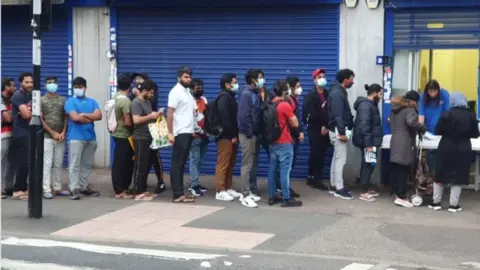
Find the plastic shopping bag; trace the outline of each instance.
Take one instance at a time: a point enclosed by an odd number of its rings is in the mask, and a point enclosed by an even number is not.
[[[166,121],[164,117],[165,116],[160,116],[156,121],[155,123],[152,123],[148,125],[149,131],[152,137],[152,142],[150,146],[151,149],[156,149],[168,147],[172,146],[168,139],[168,130]]]

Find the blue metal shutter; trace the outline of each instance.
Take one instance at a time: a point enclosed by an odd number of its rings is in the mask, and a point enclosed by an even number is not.
[[[193,68],[193,77],[202,79],[205,83],[205,95],[208,100],[212,100],[219,94],[219,78],[223,73],[232,72],[237,74],[241,88],[244,83],[244,75],[248,68],[259,67],[265,71],[267,87],[271,88],[275,81],[290,75],[299,76],[306,92],[310,90],[313,84],[311,76],[313,69],[320,67],[326,67],[331,80],[338,68],[339,24],[339,5],[320,5],[307,7],[253,8],[236,8],[232,9],[212,8],[197,8],[193,10],[144,8],[119,9],[117,14],[118,72],[130,72],[139,71],[146,72],[159,84],[158,107],[167,106],[168,93],[176,82],[176,72],[179,67],[185,65]],[[308,138],[301,144],[297,165],[292,175],[297,178],[306,177],[308,170],[309,145]],[[216,162],[216,147],[212,141],[201,172],[214,175]],[[268,158],[262,149],[258,170],[258,176],[268,176]],[[166,172],[170,169],[171,149],[161,150]],[[325,168],[325,178],[329,178],[329,166],[332,155],[329,151]],[[240,147],[235,172],[239,174],[241,159]]]
[[[32,29],[30,28],[29,11],[29,6],[2,6],[2,13],[1,44],[2,48],[1,55],[1,74],[3,78],[8,77],[14,78],[19,89],[18,77],[21,72],[32,72],[33,68],[32,63]],[[68,32],[67,9],[63,6],[53,5],[52,30],[48,32],[44,33],[42,40],[42,81],[41,85],[43,88],[43,83],[46,77],[51,76],[57,76],[59,83],[59,94],[63,96],[67,97],[68,93]],[[66,153],[64,165],[66,165],[68,157]]]
[[[480,48],[480,7],[473,7],[468,9],[463,8],[423,9],[408,9],[395,11],[394,20],[394,49],[440,49],[445,48],[449,49],[460,48]]]

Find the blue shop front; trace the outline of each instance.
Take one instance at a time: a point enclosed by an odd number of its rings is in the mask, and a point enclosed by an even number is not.
[[[238,2],[214,0],[197,1],[187,0],[181,2],[145,0],[67,0],[62,4],[54,5],[52,31],[44,33],[42,50],[42,77],[53,75],[58,76],[62,94],[68,97],[72,72],[72,61],[83,61],[72,56],[73,41],[72,10],[78,7],[109,8],[112,74],[127,72],[145,72],[159,84],[158,107],[166,107],[169,91],[176,82],[176,70],[181,66],[189,66],[194,70],[194,77],[204,80],[206,98],[212,100],[219,91],[219,78],[223,73],[232,72],[238,75],[241,88],[244,83],[244,75],[248,68],[259,67],[265,71],[267,88],[271,88],[275,81],[290,75],[298,76],[301,80],[305,94],[313,86],[312,71],[319,67],[326,68],[329,81],[333,80],[339,65],[339,48],[340,8],[341,0],[265,0],[260,2],[251,0]],[[19,72],[31,70],[31,31],[28,18],[29,14],[28,6],[2,6],[2,77],[18,77]],[[309,146],[307,137],[300,149],[297,165],[293,173],[294,178],[303,178],[307,175]],[[211,142],[202,173],[214,175],[216,160],[216,146]],[[268,158],[262,149],[257,173],[261,176],[267,176]],[[171,151],[167,149],[161,151],[165,171],[169,172]],[[327,157],[324,173],[325,179],[329,178],[331,150]],[[238,175],[241,156],[240,152],[235,171]],[[113,84],[109,92],[117,90]]]
[[[340,1],[314,1],[310,0],[294,1],[266,1],[260,5],[255,1],[232,2],[222,1],[182,1],[180,6],[173,2],[153,1],[128,1],[116,0],[111,10],[111,29],[116,40],[111,44],[117,53],[118,72],[142,71],[147,73],[159,84],[158,107],[166,106],[169,91],[176,82],[176,70],[181,66],[190,66],[193,70],[193,77],[201,79],[205,82],[205,95],[208,100],[213,100],[219,92],[219,79],[222,73],[233,72],[239,76],[240,88],[244,81],[244,74],[248,68],[257,67],[264,69],[268,88],[278,79],[283,79],[289,75],[299,76],[306,92],[313,86],[311,75],[313,70],[318,67],[326,67],[331,80],[338,68],[339,24]],[[308,139],[301,145],[297,166],[293,172],[294,178],[305,178],[308,170],[308,156],[309,148]],[[216,145],[211,142],[204,164],[202,173],[214,175],[216,160]],[[268,158],[262,149],[257,174],[265,177],[268,173]],[[160,152],[164,162],[165,171],[169,171],[171,152],[169,148]],[[330,153],[324,176],[329,179]],[[234,172],[239,175],[241,152]]]
[[[404,94],[407,90],[416,90],[422,93],[428,80],[435,79],[439,82],[441,87],[451,91],[460,91],[464,93],[469,101],[470,108],[475,111],[480,120],[480,112],[478,108],[478,99],[480,91],[479,83],[480,79],[480,0],[464,0],[458,1],[438,0],[434,1],[426,0],[393,0],[385,3],[384,53],[392,60],[384,68],[384,82],[385,88],[383,106],[384,135],[392,133],[388,122],[391,113],[391,107],[390,100],[392,96]],[[389,151],[384,151],[382,157],[383,163],[382,180],[388,182],[389,177],[388,162]]]

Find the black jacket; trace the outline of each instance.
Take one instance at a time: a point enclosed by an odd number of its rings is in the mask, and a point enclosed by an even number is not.
[[[380,112],[378,108],[378,102],[376,102],[364,97],[358,97],[354,104],[354,108],[357,113],[356,115],[355,124],[353,132],[353,137],[352,141],[354,145],[361,148],[370,147],[380,147],[382,143],[383,139],[383,131],[381,119]]]
[[[308,129],[315,129],[320,130],[323,126],[328,128],[328,108],[327,110],[328,97],[329,95],[327,91],[324,91],[325,97],[325,104],[322,104],[322,102],[315,86],[314,86],[311,92],[308,93],[305,97],[303,107],[303,111],[302,120],[303,124],[308,125]],[[321,107],[324,106],[325,110]]]
[[[302,121],[300,121],[300,111],[298,99],[294,97],[290,97],[289,100],[294,106],[295,108],[294,112],[297,119],[299,123],[299,126],[296,128],[291,128],[291,134],[294,139],[296,139],[300,137],[300,133],[303,132],[304,132],[303,125]]]
[[[472,161],[472,151],[471,138],[478,138],[480,135],[477,118],[468,108],[452,108],[441,116],[435,128],[435,135],[442,135],[436,154],[435,182],[444,184],[463,185],[468,185],[470,177],[470,169]]]
[[[353,117],[349,103],[348,99],[348,95],[346,89],[339,84],[335,84],[337,85],[333,85],[329,95],[327,104],[328,108],[328,112],[329,120],[328,124],[330,131],[335,132],[335,128],[337,128],[340,135],[345,135],[346,128],[350,130],[354,127]]]
[[[220,125],[223,129],[222,134],[217,139],[232,139],[238,136],[239,131],[237,121],[237,111],[238,105],[233,92],[227,90],[223,90],[217,100],[217,109],[220,115]]]

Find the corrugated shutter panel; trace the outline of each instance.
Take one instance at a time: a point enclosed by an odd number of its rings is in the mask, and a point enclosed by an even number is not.
[[[275,80],[282,79],[289,75],[299,76],[306,92],[312,87],[311,71],[320,66],[327,68],[331,80],[338,67],[339,5],[319,5],[321,6],[270,8],[245,8],[225,9],[217,8],[188,10],[172,9],[118,9],[118,60],[119,72],[129,72],[140,71],[147,72],[159,85],[158,107],[166,106],[169,92],[176,82],[176,72],[179,67],[185,65],[193,69],[193,77],[202,79],[205,83],[205,95],[208,100],[213,100],[219,92],[219,79],[222,73],[235,72],[239,79],[240,85],[244,84],[244,74],[248,68],[261,67],[266,73],[267,87],[271,88]],[[309,149],[308,139],[301,145],[297,165],[292,175],[297,178],[306,176],[308,168],[308,157]],[[216,152],[215,144],[211,142],[202,171],[207,174],[215,174]],[[268,159],[262,149],[258,170],[258,176],[266,176],[268,172]],[[169,148],[161,151],[166,172],[170,169],[171,152]],[[325,168],[325,177],[329,178],[330,151]],[[241,150],[234,173],[239,174]]]
[[[32,30],[30,26],[28,6],[2,6],[1,47],[2,45],[1,58],[1,73],[2,77],[10,77],[15,79],[18,88],[18,77],[21,72],[32,72]],[[63,96],[67,97],[68,93],[68,76],[67,72],[68,58],[68,36],[67,9],[63,6],[53,5],[52,30],[48,32],[44,33],[42,40],[42,86],[46,77],[51,76],[57,76],[59,83],[59,94]],[[64,165],[67,165],[67,155],[66,153]]]
[[[395,49],[430,49],[453,48],[480,48],[480,7],[473,7],[468,9],[457,9],[453,8],[435,9],[408,9],[395,11],[394,20],[394,45]]]

